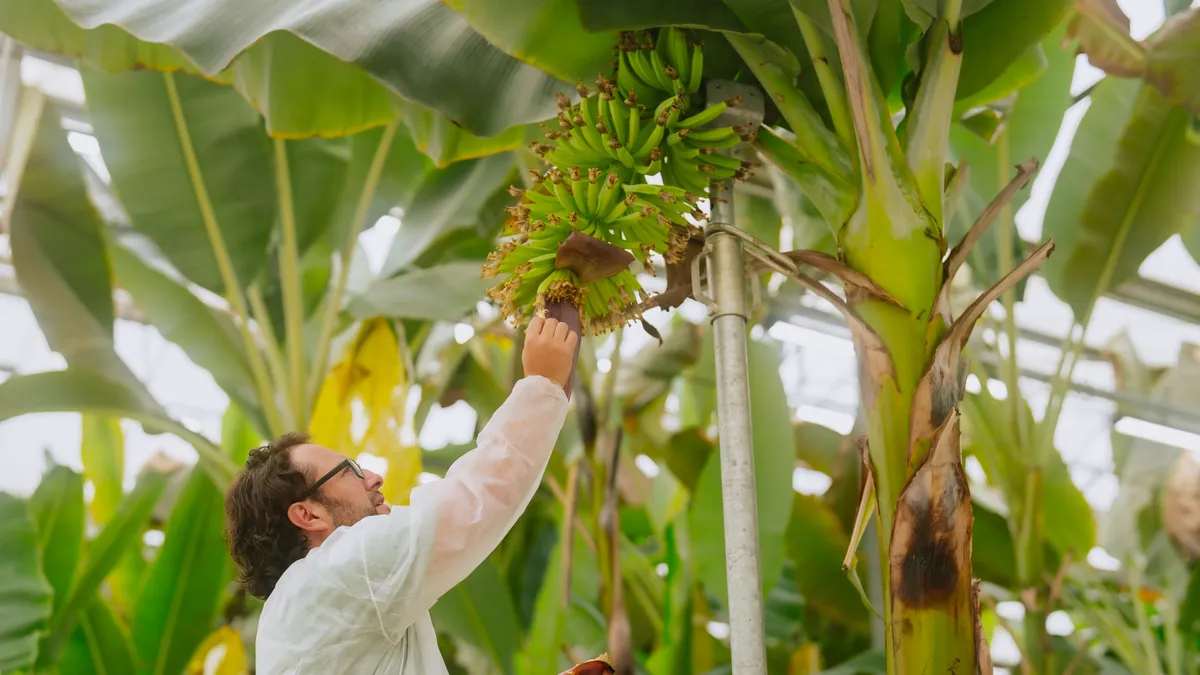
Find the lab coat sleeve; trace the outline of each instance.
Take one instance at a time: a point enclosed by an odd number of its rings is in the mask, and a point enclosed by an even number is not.
[[[465,578],[495,549],[523,512],[537,490],[566,416],[568,401],[563,389],[546,378],[530,377],[518,382],[508,400],[499,408],[479,435],[477,447],[451,465],[444,479],[423,485],[413,490],[411,502],[426,504],[436,516],[437,526],[429,561],[422,579],[422,604],[430,604]]]
[[[453,463],[444,478],[413,488],[408,506],[394,507],[390,514],[364,518],[351,528],[341,528],[308,556],[319,579],[337,590],[335,597],[345,602],[349,614],[376,625],[392,642],[441,596],[470,574],[497,546],[527,506],[538,487],[566,415],[568,402],[563,389],[544,377],[523,378],[480,433],[476,447]]]

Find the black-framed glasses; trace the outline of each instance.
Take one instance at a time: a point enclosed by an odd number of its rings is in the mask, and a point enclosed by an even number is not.
[[[354,460],[347,458],[341,462],[305,490],[297,501],[301,501],[310,497],[322,485],[348,467],[353,472],[355,476],[361,480],[365,477],[361,468]]]

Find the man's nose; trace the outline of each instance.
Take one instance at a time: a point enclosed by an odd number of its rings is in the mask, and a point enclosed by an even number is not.
[[[365,482],[369,490],[375,490],[382,484],[383,480],[382,476],[369,470],[364,470]]]

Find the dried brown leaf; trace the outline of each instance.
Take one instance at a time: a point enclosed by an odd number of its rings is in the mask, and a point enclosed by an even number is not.
[[[847,293],[858,291],[865,295],[905,308],[900,302],[866,275],[825,253],[809,250],[795,250],[780,253],[794,262],[816,268],[837,277],[847,289]],[[752,273],[761,273],[774,268],[760,259],[755,259],[750,266]]]
[[[702,239],[692,238],[688,241],[683,260],[677,263],[667,262],[666,267],[667,288],[661,293],[653,297],[647,304],[647,308],[656,307],[666,310],[679,307],[684,301],[692,297],[692,260],[703,251],[704,245]]]
[[[993,667],[990,655],[990,648],[982,624],[982,618],[980,602],[981,584],[980,579],[973,579],[971,590],[972,597],[971,608],[974,619],[976,647],[976,675],[993,675]]]
[[[910,439],[908,449],[908,461],[911,466],[921,460],[916,450],[935,436],[935,431],[962,397],[965,384],[966,371],[960,355],[976,323],[990,303],[1031,273],[1046,260],[1054,249],[1054,242],[1050,240],[1043,244],[1011,272],[979,296],[950,327],[935,351],[933,358],[914,393],[910,422]]]
[[[968,232],[959,243],[952,249],[945,265],[945,276],[944,287],[948,287],[950,282],[967,258],[970,251],[999,213],[1026,184],[1033,178],[1039,167],[1039,161],[1035,156],[1016,166],[1017,174],[989,204],[976,220]]]
[[[1140,77],[1144,72],[1146,61],[1145,47],[1130,35],[1130,20],[1123,12],[1115,0],[1077,0],[1075,4],[1076,13],[1067,26],[1066,40],[1078,40],[1078,53],[1086,53],[1090,64],[1112,75],[1131,77]]]
[[[866,436],[862,436],[858,444],[862,455],[863,469],[863,477],[860,500],[854,524],[851,533],[851,540],[843,560],[842,568],[844,572],[849,571],[852,565],[868,520],[873,513],[874,481],[873,472],[869,457],[869,450]]]

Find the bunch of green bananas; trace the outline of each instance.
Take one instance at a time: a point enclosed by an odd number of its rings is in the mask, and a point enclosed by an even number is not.
[[[623,32],[618,47],[617,82],[623,91],[637,90],[661,98],[665,96],[694,94],[699,91],[703,70],[703,43],[689,44],[684,30],[667,26],[660,31],[657,46],[649,32]]]
[[[734,147],[740,142],[753,140],[753,129],[736,127],[704,128],[719,117],[727,108],[739,104],[738,97],[699,110],[693,97],[698,92],[703,68],[703,43],[689,44],[682,29],[668,27],[661,30],[656,45],[647,33],[623,33],[620,45],[616,79],[620,93],[649,92],[650,102],[661,107],[669,103],[673,111],[666,119],[662,149],[661,177],[664,184],[677,186],[693,192],[702,193],[711,180],[745,179],[751,166],[746,162],[730,157],[716,154],[719,150]]]
[[[555,268],[558,249],[575,230],[627,250],[652,274],[651,253],[663,255],[668,262],[681,262],[689,239],[697,229],[687,218],[703,221],[707,216],[696,204],[706,195],[710,180],[745,179],[749,165],[716,152],[748,139],[749,130],[732,127],[705,129],[737,100],[733,99],[699,110],[690,101],[700,88],[703,71],[703,44],[689,44],[683,30],[668,28],[660,30],[658,44],[645,46],[635,33],[623,33],[613,80],[600,75],[594,92],[578,82],[579,103],[573,105],[561,93],[558,98],[560,131],[543,126],[547,141],[532,144],[532,149],[552,167],[544,174],[531,169],[534,186],[529,190],[509,189],[520,200],[511,208],[507,234],[515,235],[489,256],[483,277],[508,277],[488,291],[506,317],[526,317],[549,302],[568,301],[579,309],[587,333],[604,333],[637,318],[649,297],[628,268],[607,279],[582,283],[571,270]],[[660,175],[663,185],[647,184],[647,176]]]
[[[555,268],[558,250],[574,230],[630,251],[653,275],[650,255],[657,252],[673,263],[681,260],[694,227],[685,216],[704,216],[695,206],[697,197],[675,187],[645,184],[622,184],[619,175],[611,172],[601,177],[600,169],[572,166],[565,175],[554,167],[544,175],[533,172],[535,187],[526,191],[511,186],[510,193],[521,199],[510,210],[507,233],[516,235],[490,255],[483,277],[508,276],[506,280],[489,290],[489,296],[499,303],[504,317],[517,316],[521,307],[541,308],[553,300],[568,300],[581,310],[586,328],[593,333],[605,332],[634,319],[648,297],[634,275],[627,269],[610,278],[582,283],[568,270]]]

